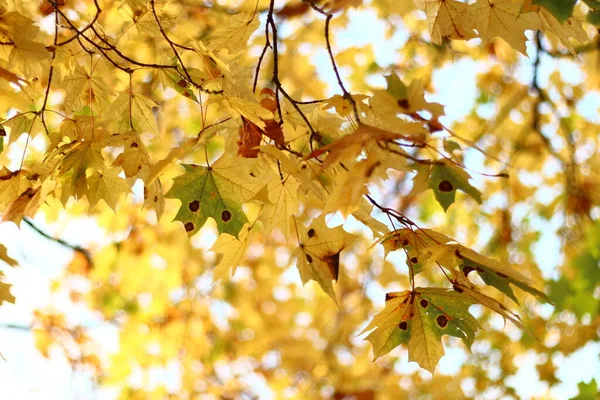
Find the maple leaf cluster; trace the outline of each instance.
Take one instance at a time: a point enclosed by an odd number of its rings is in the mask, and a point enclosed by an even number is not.
[[[40,5],[12,1],[0,7],[0,215],[3,222],[20,223],[42,213],[53,219],[61,208],[97,217],[116,230],[126,230],[126,240],[70,265],[70,270],[97,283],[112,276],[117,288],[96,287],[91,305],[102,308],[107,319],[118,318],[117,308],[142,318],[136,297],[147,288],[167,287],[167,292],[155,293],[147,317],[163,327],[180,318],[183,307],[195,312],[189,304],[171,310],[168,290],[192,288],[194,280],[207,271],[227,288],[238,268],[251,266],[259,281],[281,273],[276,267],[263,267],[263,260],[295,266],[303,284],[313,280],[341,311],[353,292],[348,281],[360,275],[351,259],[383,247],[382,265],[389,253],[404,255],[406,291],[387,293],[384,308],[365,328],[377,359],[402,344],[407,346],[409,359],[432,373],[444,353],[442,336],[457,336],[470,348],[481,325],[468,309],[475,303],[524,329],[520,315],[505,305],[504,295],[517,304],[523,292],[550,303],[550,299],[533,280],[541,275],[536,267],[517,268],[523,261],[507,252],[515,237],[527,237],[527,232],[513,232],[510,216],[500,217],[498,236],[493,238],[499,261],[478,253],[450,236],[451,227],[435,230],[420,226],[445,217],[471,223],[473,232],[479,232],[474,215],[482,204],[490,221],[497,216],[487,201],[504,189],[507,194],[495,203],[528,201],[532,194],[511,175],[533,166],[543,149],[569,170],[566,212],[588,218],[600,202],[598,182],[576,171],[576,132],[585,122],[559,114],[564,109],[553,104],[556,92],[572,98],[582,94],[553,75],[553,91],[544,90],[537,79],[541,53],[578,58],[581,48],[574,41],[586,46],[598,8],[593,1],[583,10],[551,0],[418,0],[377,5],[382,16],[401,16],[411,34],[403,50],[407,54],[396,67],[382,68],[374,61],[362,69],[358,55],[335,47],[335,33],[359,1],[307,1],[276,8],[274,1],[190,5],[185,2],[160,0],[111,2],[65,0]],[[479,59],[507,61],[528,53],[526,31],[535,32],[537,50],[533,85],[502,77],[502,67],[494,67],[477,78],[480,91],[478,105],[484,108],[500,95],[498,116],[488,122],[477,109],[464,122],[446,123],[444,104],[427,100],[432,89],[430,67],[470,53]],[[329,84],[336,94],[327,97],[318,73],[298,48],[304,39],[324,50],[333,79]],[[544,105],[558,111],[556,125],[567,126],[566,144],[557,149],[541,127],[556,116],[544,113]],[[466,159],[470,153],[483,157],[481,168],[495,167],[496,173],[482,173],[485,183],[474,183]],[[111,275],[122,264],[136,265],[142,260],[137,274],[148,282],[135,281],[125,270]],[[211,249],[199,250],[197,239],[212,230],[217,236]],[[159,263],[166,260],[166,269],[179,271],[177,277],[155,272],[145,264]],[[0,301],[14,302],[8,283],[0,282]],[[374,72],[384,85],[368,86],[363,77]],[[12,266],[15,262],[0,244],[0,258]],[[543,49],[542,33],[552,45],[569,51]],[[360,79],[342,74],[347,66],[355,68]],[[106,205],[113,212],[114,224],[104,221]],[[296,27],[297,20],[311,15],[305,27]],[[484,184],[494,188],[489,192],[479,190]],[[476,241],[461,234],[471,247]],[[492,140],[480,140],[489,130]],[[527,118],[519,130],[516,121]]]

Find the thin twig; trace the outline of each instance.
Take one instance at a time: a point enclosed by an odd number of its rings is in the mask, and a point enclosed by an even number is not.
[[[63,246],[81,254],[85,257],[89,265],[93,265],[92,259],[90,254],[88,250],[80,246],[68,243],[62,239],[53,237],[48,234],[42,230],[36,225],[28,218],[24,218],[23,221],[40,235]]]

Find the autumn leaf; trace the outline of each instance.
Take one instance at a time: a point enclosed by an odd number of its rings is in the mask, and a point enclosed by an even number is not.
[[[130,131],[130,132],[118,135],[111,141],[111,145],[123,147],[123,152],[119,154],[115,160],[114,165],[122,167],[123,170],[127,178],[136,177],[141,177],[145,178],[149,172],[151,162],[148,151],[139,135],[134,131]]]
[[[472,300],[452,290],[440,288],[415,288],[414,291],[394,292],[386,294],[386,304],[384,309],[381,313],[376,315],[362,333],[374,330],[366,338],[373,346],[375,359],[389,352],[400,344],[408,345],[409,360],[415,361],[423,368],[433,373],[440,358],[444,355],[444,351],[441,340],[443,335],[450,335],[461,339],[469,349],[480,325],[468,311],[469,306],[473,304]]]
[[[465,171],[446,159],[434,164],[432,168],[429,180],[429,186],[434,192],[436,198],[445,211],[453,204],[455,200],[456,190],[460,190],[466,193],[474,199],[477,203],[482,204],[481,193],[469,183],[470,176]]]
[[[532,0],[532,4],[541,6],[545,8],[549,12],[562,24],[572,16],[575,4],[578,0],[565,0],[561,1],[553,0]]]
[[[95,109],[98,110],[108,105],[108,100],[107,96],[110,92],[103,79],[92,74],[87,71],[82,67],[78,67],[69,75],[63,78],[62,84],[66,92],[66,96],[64,102],[64,106],[68,109],[75,112],[80,110],[86,105],[91,106]]]
[[[522,2],[510,0],[476,0],[478,1],[469,7],[469,11],[482,40],[487,43],[495,37],[499,37],[506,41],[511,47],[527,56],[525,30],[533,30],[537,25],[537,19],[534,13],[521,13]]]
[[[17,261],[8,255],[6,247],[2,244],[0,244],[0,260],[11,266],[15,266],[17,265]]]
[[[87,180],[88,187],[87,196],[90,203],[90,208],[94,207],[99,200],[104,200],[110,208],[116,211],[117,202],[118,202],[121,195],[130,191],[129,185],[125,179],[119,176],[120,171],[116,168],[112,168],[99,171],[93,169]]]
[[[240,231],[238,237],[236,237],[227,233],[221,233],[212,247],[211,250],[221,255],[222,258],[216,266],[214,272],[214,280],[224,279],[234,275],[237,267],[241,264],[247,250],[249,243],[250,229],[248,225],[244,225]]]
[[[322,169],[348,159],[356,157],[369,142],[381,142],[392,141],[402,139],[413,143],[423,141],[422,130],[421,124],[406,123],[399,123],[398,129],[406,132],[401,134],[387,131],[368,125],[362,124],[351,134],[343,137],[328,145],[321,147],[307,155],[304,159],[310,159],[321,155],[328,151],[329,153],[323,162]]]
[[[32,186],[31,182],[28,180],[25,172],[21,170],[11,171],[4,167],[0,171],[0,204],[7,204],[16,199],[19,195]]]
[[[273,118],[273,113],[255,102],[237,97],[231,96],[227,98],[227,103],[233,112],[238,114],[259,128],[263,130],[266,126],[265,120],[269,120]]]
[[[381,241],[386,257],[391,251],[402,250],[405,252],[407,265],[409,264],[413,275],[416,275],[422,271],[426,265],[430,264],[434,259],[432,261],[433,254],[430,248],[453,241],[454,240],[438,232],[428,229],[418,229],[414,230],[406,228],[391,232],[382,238]]]
[[[249,173],[251,162],[243,162],[232,157],[224,156],[211,165],[205,167],[196,165],[184,164],[185,174],[175,178],[173,186],[166,194],[166,198],[175,198],[181,200],[182,205],[174,220],[182,222],[188,235],[192,236],[199,231],[209,217],[215,219],[220,233],[228,233],[237,238],[242,226],[249,221],[240,206],[251,198],[264,186],[264,182],[252,177]]]
[[[540,26],[545,31],[551,32],[556,35],[573,56],[577,57],[577,54],[569,39],[569,38],[573,38],[579,42],[583,43],[589,40],[588,36],[582,26],[581,21],[572,17],[568,19],[562,24],[549,12],[545,8],[541,8],[538,13]]]
[[[117,132],[125,132],[133,130],[141,133],[146,132],[154,134],[158,134],[159,130],[155,115],[152,110],[157,104],[146,96],[136,93],[132,95],[124,91],[113,101],[102,116],[109,126],[113,127]]]
[[[212,37],[207,46],[210,51],[217,51],[222,49],[226,49],[233,54],[243,49],[246,45],[250,36],[260,25],[258,18],[255,15],[240,13],[229,17],[228,23],[223,25],[213,33]]]
[[[282,229],[283,233],[288,237],[294,232],[293,228],[292,217],[298,213],[299,202],[298,195],[299,183],[293,176],[288,175],[281,179],[278,175],[268,182],[266,188],[268,192],[268,201],[264,204],[260,215],[260,219],[264,225],[265,232],[270,232],[276,228]]]
[[[415,4],[426,13],[430,32],[433,43],[442,44],[443,38],[458,39],[470,39],[476,37],[474,30],[473,23],[467,10],[467,4],[454,0],[414,0]]]
[[[11,221],[18,225],[24,217],[33,217],[41,204],[42,199],[39,185],[36,187],[29,187],[9,204],[2,215],[2,221]]]
[[[0,256],[0,307],[14,300],[7,275],[23,247],[30,263],[45,262],[39,270],[59,271],[64,260],[53,253],[76,253],[72,261],[50,281],[40,309],[28,316],[39,349],[46,358],[59,351],[69,365],[86,371],[94,392],[108,390],[119,398],[262,398],[265,385],[273,398],[303,397],[416,398],[449,399],[493,395],[514,397],[523,393],[521,383],[507,387],[508,377],[523,374],[518,361],[526,350],[535,356],[542,381],[557,383],[557,351],[567,357],[597,339],[600,242],[600,163],[597,113],[599,0],[378,0],[202,1],[135,0],[78,2],[71,0],[8,1],[0,4],[0,220],[6,223]],[[369,347],[352,340],[352,332],[368,323],[365,334],[377,359],[402,344],[423,370],[434,372],[443,354],[460,339],[469,348],[478,334],[482,344],[475,352],[446,360],[454,369],[424,380],[403,367],[393,355],[373,363]],[[170,369],[176,359],[175,388],[151,378],[156,370]],[[523,320],[516,301],[532,294]],[[95,315],[91,325],[71,312],[79,309]],[[391,291],[382,310],[373,310],[378,296]],[[581,386],[581,396],[594,396],[596,383]],[[108,348],[100,332],[108,323],[112,334]],[[25,297],[15,310],[30,302],[28,290],[14,289]],[[547,300],[545,286],[555,307],[536,307]],[[484,373],[491,359],[495,376]],[[501,318],[513,324],[502,333]],[[301,287],[313,279],[309,292]]]
[[[453,289],[457,292],[472,298],[476,302],[494,311],[503,317],[505,320],[508,319],[518,327],[524,330],[524,326],[521,319],[518,314],[510,310],[503,304],[497,300],[483,293],[465,278],[459,277],[453,285]]]
[[[238,151],[238,155],[245,158],[257,158],[259,151],[257,147],[261,145],[262,134],[261,130],[258,126],[242,117],[242,125],[239,130]]]
[[[11,83],[16,85],[22,88],[23,86],[27,84],[27,81],[23,78],[16,74],[4,68],[0,67],[0,78],[4,79]]]
[[[472,250],[461,245],[448,245],[448,252],[454,252],[459,261],[458,266],[466,278],[473,271],[477,272],[486,285],[492,286],[499,290],[508,296],[518,304],[518,301],[511,288],[510,284],[514,285],[527,292],[541,299],[549,301],[548,297],[542,292],[533,286],[533,282],[515,269],[488,258]]]
[[[5,302],[13,303],[14,305],[16,298],[10,293],[10,289],[12,285],[2,282],[0,282],[0,305],[1,305]]]
[[[321,287],[333,300],[337,302],[333,288],[332,281],[337,281],[339,275],[340,263],[340,255],[341,251],[350,246],[356,237],[348,233],[340,226],[332,229],[327,226],[323,217],[314,218],[308,229],[299,223],[295,223],[298,237],[298,247],[294,250],[292,254],[297,260],[297,265],[303,284],[305,284],[310,280],[316,280]]]
[[[355,164],[345,173],[343,177],[339,177],[328,202],[325,207],[325,212],[329,212],[340,211],[345,217],[358,209],[362,196],[368,192],[366,185],[371,177],[375,168],[381,164],[377,159],[365,159]]]

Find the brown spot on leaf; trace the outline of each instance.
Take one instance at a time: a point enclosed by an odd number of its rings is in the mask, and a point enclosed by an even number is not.
[[[227,210],[224,210],[221,214],[221,219],[223,222],[227,222],[231,220],[232,216],[231,212]]]
[[[466,265],[463,268],[463,274],[466,276],[468,276],[469,273],[475,270],[473,267]]]
[[[184,79],[182,79],[178,81],[178,86],[181,86],[179,87],[184,88],[188,86],[188,82]]]
[[[131,148],[138,148],[139,146],[140,145],[136,142],[132,142],[130,145]]]
[[[385,297],[385,301],[389,301],[391,299],[395,297],[390,293],[386,293]]]
[[[453,285],[453,289],[457,292],[459,293],[463,293],[463,290],[459,287],[457,285]]]
[[[311,228],[312,229],[309,229],[307,233],[309,238],[312,238],[315,234],[315,230]]]
[[[428,301],[424,299],[421,299],[420,302],[420,304],[422,308],[426,308],[428,305]]]
[[[312,263],[313,261],[312,257],[308,254],[306,254],[306,258],[309,263]]]
[[[400,330],[406,331],[406,330],[408,326],[408,325],[406,321],[401,321],[403,322],[400,322],[398,326]]]
[[[417,264],[418,262],[418,258],[416,257],[412,257],[410,260],[411,263],[413,264]]]
[[[445,328],[447,326],[448,322],[448,318],[444,315],[440,315],[436,318],[436,322],[441,328]]]
[[[450,192],[454,190],[454,188],[451,182],[447,180],[442,180],[438,185],[438,189],[442,192]]]
[[[399,106],[405,109],[409,109],[410,108],[410,104],[408,100],[408,99],[404,98],[406,99],[401,99],[397,101],[398,106]]]
[[[149,195],[147,187],[144,187],[143,196],[144,194],[144,196],[145,201],[148,197],[148,193]]]
[[[184,225],[186,231],[189,232],[193,230],[194,230],[194,223],[190,222],[186,222]]]
[[[156,202],[158,201],[158,197],[159,196],[155,195],[153,201]]]
[[[507,277],[508,279],[508,275],[505,274],[501,272],[496,272],[497,275],[501,277],[506,279]]]
[[[405,248],[409,243],[409,240],[408,239],[404,239],[402,243],[402,244]]]
[[[194,200],[188,204],[188,207],[191,212],[195,212],[199,210],[200,206],[200,204],[198,200]]]
[[[333,279],[337,281],[339,273],[339,252],[336,252],[338,253],[327,255],[322,259],[327,263],[327,264],[333,277]]]

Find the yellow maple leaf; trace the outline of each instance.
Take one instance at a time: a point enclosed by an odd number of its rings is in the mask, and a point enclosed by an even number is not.
[[[15,266],[17,265],[17,261],[9,256],[6,248],[4,245],[0,244],[0,260],[4,261],[6,263],[11,266]]]
[[[474,25],[467,10],[467,4],[454,0],[414,0],[415,5],[424,11],[427,16],[432,42],[436,44],[442,44],[443,38],[458,39],[470,39],[476,37],[474,30]]]
[[[521,13],[522,2],[510,0],[476,0],[478,1],[469,7],[469,11],[474,22],[480,37],[484,43],[488,43],[493,37],[499,37],[506,41],[510,46],[526,56],[526,37],[523,31],[536,29],[537,23],[537,19],[534,13]]]
[[[293,176],[289,175],[282,179],[278,176],[272,179],[267,185],[269,203],[265,203],[261,212],[260,219],[263,223],[265,228],[265,232],[269,232],[276,227],[280,227],[287,238],[293,232],[290,216],[294,215],[298,213],[299,205],[297,193],[299,186],[298,181]]]
[[[345,216],[347,216],[359,208],[361,197],[368,192],[366,185],[372,175],[375,168],[380,164],[379,160],[373,158],[369,158],[360,161],[354,165],[348,170],[343,178],[339,179],[333,190],[325,207],[325,213],[339,211]]]
[[[590,39],[582,26],[582,21],[581,21],[575,17],[571,17],[562,24],[548,11],[544,8],[542,6],[538,12],[540,25],[540,29],[546,32],[551,32],[557,36],[564,46],[568,49],[570,53],[577,57],[577,54],[569,39],[572,38],[582,43],[587,41]]]
[[[363,150],[367,143],[382,141],[380,142],[392,141],[401,139],[411,142],[422,142],[424,139],[424,130],[421,124],[398,120],[398,129],[404,131],[403,134],[391,132],[372,126],[360,123],[359,126],[352,134],[345,136],[330,144],[322,147],[314,151],[304,158],[307,159],[317,157],[329,150],[330,152],[322,165],[323,169],[338,162],[355,157]]]
[[[332,281],[337,281],[339,273],[340,263],[340,252],[344,249],[350,246],[355,239],[355,236],[348,233],[340,226],[332,229],[327,226],[323,216],[313,220],[309,228],[304,227],[302,224],[296,223],[299,245],[293,253],[293,256],[297,257],[297,265],[303,284],[307,283],[310,280],[316,280],[324,291],[333,299],[337,302],[333,288]]]
[[[258,18],[254,15],[250,14],[239,13],[228,18],[228,23],[220,27],[213,33],[212,37],[208,43],[207,47],[209,51],[217,51],[225,48],[231,53],[235,53],[245,48],[246,48],[249,37],[260,25]]]
[[[227,233],[221,233],[210,250],[222,255],[223,256],[214,270],[214,280],[225,279],[235,274],[236,269],[241,263],[246,253],[248,247],[250,234],[249,236],[250,229],[248,224],[245,224],[240,231],[238,239],[236,237]],[[228,273],[231,269],[231,274]]]
[[[0,171],[0,205],[7,204],[16,199],[19,195],[32,186],[28,180],[24,172],[20,170],[15,171],[11,171],[4,167]]]
[[[121,171],[117,168],[108,168],[102,171],[93,170],[91,174],[87,179],[88,184],[87,195],[91,209],[100,200],[104,200],[108,206],[115,210],[118,201],[122,193],[127,193],[130,189],[125,179],[118,176]]]

